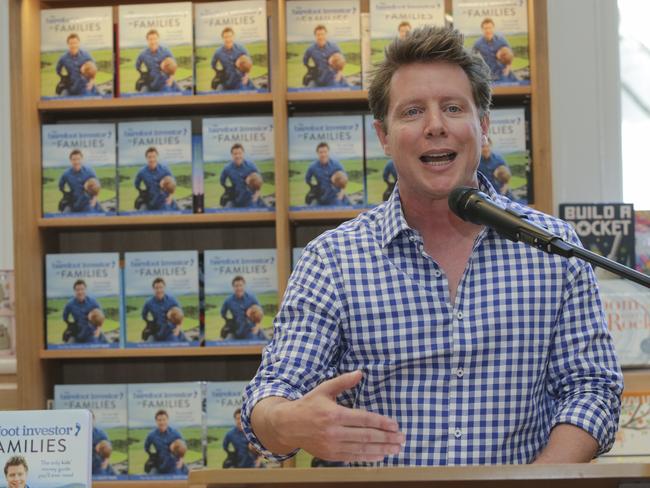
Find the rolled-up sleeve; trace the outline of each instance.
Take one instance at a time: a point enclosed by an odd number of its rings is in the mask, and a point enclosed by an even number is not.
[[[550,355],[548,390],[557,399],[557,407],[551,427],[564,423],[579,427],[595,438],[599,445],[597,456],[610,450],[614,442],[620,414],[623,377],[603,312],[596,279],[591,265],[576,259],[570,259],[568,267],[564,298]]]
[[[299,399],[323,381],[338,376],[337,368],[341,337],[340,326],[343,307],[333,276],[329,260],[308,247],[303,253],[290,280],[278,314],[275,319],[273,338],[263,352],[262,361],[256,375],[244,391],[241,419],[244,433],[258,451],[268,458],[281,461],[291,457],[295,452],[285,455],[276,455],[265,448],[253,432],[250,421],[252,411],[256,404],[264,398],[275,396],[293,400]]]

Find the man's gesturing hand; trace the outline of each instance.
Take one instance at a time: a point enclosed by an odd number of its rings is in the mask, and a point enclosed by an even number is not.
[[[252,418],[253,429],[257,436],[267,449],[277,453],[285,454],[297,448],[302,448],[314,456],[325,460],[350,462],[361,461],[381,461],[385,456],[399,453],[406,436],[399,431],[398,422],[390,418],[363,410],[346,408],[335,403],[337,395],[357,385],[362,378],[362,371],[354,371],[324,382],[300,399],[292,401],[276,397],[270,397],[259,402],[254,408]]]

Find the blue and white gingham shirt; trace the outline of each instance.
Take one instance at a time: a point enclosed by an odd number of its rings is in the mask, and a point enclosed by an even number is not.
[[[397,188],[387,202],[318,237],[306,247],[293,273],[275,322],[273,341],[266,347],[258,373],[245,390],[242,421],[247,438],[266,456],[275,457],[258,442],[250,427],[250,415],[255,403],[268,396],[299,399],[323,381],[360,368],[365,376],[359,385],[336,399],[344,406],[369,410],[396,419],[408,439],[400,454],[384,458],[384,465],[449,465],[530,463],[547,443],[551,429],[559,423],[574,424],[591,434],[599,443],[599,454],[611,449],[617,429],[623,378],[601,308],[597,284],[591,266],[581,261],[552,256],[521,243],[512,243],[485,227],[478,236],[452,306],[443,269],[424,251],[422,237],[405,222]],[[580,242],[568,224],[499,196],[480,174],[481,189],[502,206],[510,206],[576,245]]]

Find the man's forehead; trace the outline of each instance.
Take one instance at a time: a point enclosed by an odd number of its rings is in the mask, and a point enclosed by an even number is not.
[[[420,62],[407,64],[399,67],[391,77],[389,106],[393,107],[397,104],[405,103],[409,100],[432,95],[450,97],[464,97],[473,102],[472,88],[469,78],[465,72],[459,65],[442,61]],[[427,79],[433,70],[444,71],[449,74],[456,74],[453,79],[448,80],[443,79],[436,83],[427,83]],[[414,79],[419,82],[409,86],[409,90],[404,90],[403,84]]]

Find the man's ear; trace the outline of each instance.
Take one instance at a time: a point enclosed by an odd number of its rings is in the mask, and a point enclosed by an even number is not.
[[[384,129],[384,124],[378,120],[373,120],[373,126],[382,147],[386,156],[392,156],[390,146],[387,137],[387,133]]]

